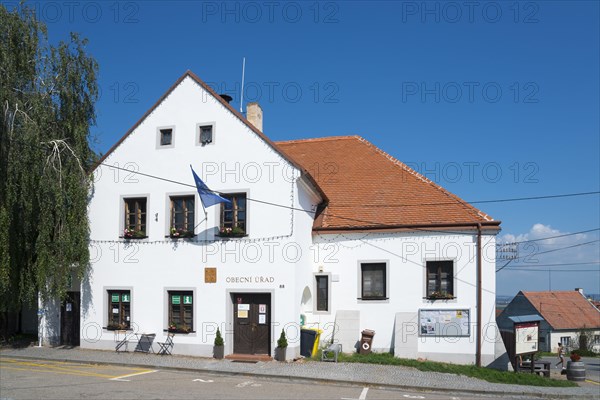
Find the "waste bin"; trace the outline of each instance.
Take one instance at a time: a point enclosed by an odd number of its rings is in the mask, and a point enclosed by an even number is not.
[[[301,328],[300,349],[300,354],[305,357],[311,357],[317,354],[319,341],[322,330],[314,328]]]
[[[375,334],[375,331],[366,329],[361,332],[362,336],[361,336],[359,352],[361,354],[370,354],[372,350],[372,346],[373,338]]]

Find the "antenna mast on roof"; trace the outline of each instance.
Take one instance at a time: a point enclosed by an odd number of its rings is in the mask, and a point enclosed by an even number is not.
[[[242,76],[241,87],[240,106],[240,113],[244,114],[243,113],[243,98],[244,86],[245,68],[245,57],[243,57]]]

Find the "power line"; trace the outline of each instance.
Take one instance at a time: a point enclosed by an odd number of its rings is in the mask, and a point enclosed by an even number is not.
[[[510,268],[506,268],[506,270],[509,270],[525,272],[600,272],[600,269],[530,269]]]
[[[533,242],[546,240],[570,236],[581,234],[596,231],[600,231],[600,228],[594,228],[596,229],[591,229],[572,233],[554,236],[536,239],[527,240],[514,242],[508,242],[500,244],[498,245],[512,245],[524,243],[528,243]]]
[[[472,204],[497,203],[500,202],[526,201],[531,200],[548,199],[565,197],[584,196],[598,194],[600,194],[600,191],[592,191],[590,192],[582,192],[561,194],[551,195],[537,196],[523,197],[500,199],[485,200],[465,201],[465,203]],[[374,207],[381,208],[400,207],[423,206],[450,205],[458,204],[455,202],[442,202],[440,203],[425,203],[403,204],[391,204],[385,205],[371,204],[363,205],[363,207]],[[338,207],[354,207],[351,205],[338,205]]]
[[[518,259],[525,257],[530,257],[534,255],[538,255],[543,254],[559,251],[590,244],[595,243],[600,241],[600,239],[596,239],[596,240],[586,242],[560,248],[556,249],[549,250],[537,253],[525,255],[526,256],[516,257],[510,260],[504,265],[495,271],[497,273],[506,268],[513,260]]]
[[[459,201],[451,202],[410,204],[398,205],[377,205],[377,207],[402,207],[421,206],[444,205],[460,205],[482,203],[487,203],[519,201],[545,199],[582,196],[600,194],[600,191],[584,192],[563,194],[539,196],[476,201],[464,202]],[[150,178],[159,180],[184,186],[196,188],[195,185],[185,183],[162,177],[108,164],[102,163],[97,163],[99,165],[136,174]],[[276,207],[315,214],[318,211],[307,210],[291,206],[246,197],[246,200]],[[376,221],[364,220],[332,214],[327,211],[326,215],[332,217],[355,222],[359,222],[380,227],[395,227],[395,225],[387,224],[382,224]],[[444,233],[463,234],[466,232],[455,232],[444,230],[438,230],[423,228],[410,228],[413,230],[436,233]],[[8,140],[33,147],[34,145],[12,138]],[[209,189],[210,192],[221,195],[222,193]],[[370,207],[374,205],[361,205],[361,207]],[[575,235],[573,234],[568,234],[563,236]],[[541,241],[547,239],[537,239]]]
[[[510,268],[509,269],[520,267],[525,267],[526,270],[528,266],[529,267],[541,267],[560,266],[581,265],[593,265],[600,264],[600,261],[594,261],[590,262],[586,262],[570,263],[566,263],[544,264],[528,264],[514,265]]]
[[[600,191],[596,192],[586,192],[565,194],[540,196],[525,198],[501,199],[470,202],[465,203],[485,203],[498,202],[517,201],[553,198],[600,194]],[[195,187],[197,186],[185,183],[129,169],[103,163],[97,164],[109,168],[113,168],[152,178],[189,187]],[[314,214],[317,212],[280,204],[246,197],[246,200],[267,205],[294,210],[294,211],[309,212]],[[376,221],[364,220],[332,214],[328,212],[327,215],[331,217],[357,222],[366,223],[370,225],[377,225],[382,227],[389,226],[395,226],[388,224],[382,224]],[[431,203],[396,205],[394,206],[411,206],[461,204],[459,201],[453,202]],[[463,234],[465,232],[455,232],[436,230],[432,230],[424,228],[413,228],[416,230],[431,232]],[[222,193],[208,189],[212,192],[219,195]],[[369,205],[364,205],[360,207],[369,207]]]

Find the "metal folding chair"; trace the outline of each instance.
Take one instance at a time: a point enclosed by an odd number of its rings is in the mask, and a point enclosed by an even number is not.
[[[174,344],[173,339],[175,335],[174,333],[168,333],[168,334],[167,338],[165,342],[158,342],[160,348],[157,354],[160,355],[172,355],[171,351],[173,350]]]

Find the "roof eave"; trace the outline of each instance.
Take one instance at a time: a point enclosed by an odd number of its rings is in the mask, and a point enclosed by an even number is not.
[[[467,231],[472,230],[480,224],[482,229],[487,232],[498,233],[501,229],[499,226],[502,221],[478,221],[480,222],[456,223],[424,224],[383,225],[375,226],[351,227],[313,227],[313,232],[318,233],[352,233],[369,231],[386,232],[394,232],[409,231],[417,229],[423,229],[421,230],[431,229],[450,230],[450,229]]]

